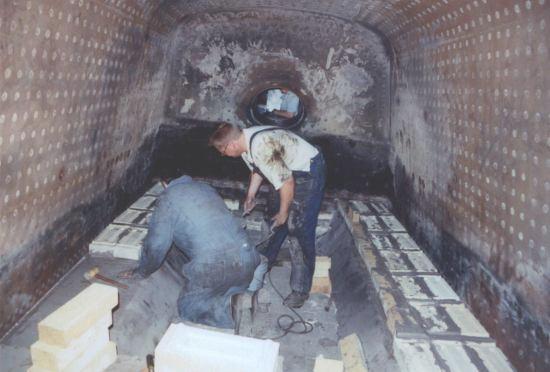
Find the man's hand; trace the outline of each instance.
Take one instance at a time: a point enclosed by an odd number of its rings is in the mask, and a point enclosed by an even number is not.
[[[294,179],[291,175],[291,177],[287,179],[279,189],[280,200],[280,204],[278,213],[272,218],[272,223],[271,228],[272,230],[280,226],[285,224],[288,219],[291,203],[293,199],[294,193]]]
[[[272,220],[271,230],[272,230],[280,226],[285,224],[287,220],[289,215],[289,211],[279,211],[276,215],[272,217],[271,222]]]
[[[138,268],[133,268],[135,269],[131,269],[120,272],[117,276],[120,279],[132,279],[138,278],[142,277],[138,274],[137,269]]]
[[[245,200],[243,210],[244,208],[243,215],[244,216],[245,216],[249,214],[254,208],[256,205],[256,201],[255,197],[247,197]]]

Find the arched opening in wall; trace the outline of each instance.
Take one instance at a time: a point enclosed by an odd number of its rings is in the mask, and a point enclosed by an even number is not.
[[[253,125],[271,125],[286,128],[293,128],[298,126],[304,120],[306,112],[304,104],[297,94],[285,87],[272,87],[274,88],[265,89],[261,91],[253,97],[247,109],[247,117]]]

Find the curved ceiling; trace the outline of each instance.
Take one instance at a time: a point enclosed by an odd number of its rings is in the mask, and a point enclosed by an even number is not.
[[[410,49],[410,43],[422,43],[437,40],[449,40],[492,26],[517,12],[517,2],[512,1],[500,2],[490,2],[486,0],[359,0],[344,0],[337,2],[330,0],[254,0],[206,1],[156,0],[158,2],[146,5],[151,29],[162,34],[172,31],[188,17],[204,13],[233,12],[257,10],[285,10],[328,15],[359,24],[379,32],[389,39],[395,49]],[[543,0],[538,1],[543,4]]]
[[[168,32],[178,25],[186,17],[202,13],[209,13],[260,9],[289,10],[320,14],[329,15],[376,29],[387,35],[401,34],[406,28],[423,23],[422,18],[448,3],[447,0],[438,1],[434,7],[432,1],[421,0],[407,1],[402,0],[392,1],[375,0],[371,1],[349,0],[344,0],[337,2],[329,0],[300,0],[296,1],[280,0],[265,1],[259,0],[255,1],[251,0],[219,1],[195,1],[191,2],[178,0],[160,0],[156,8],[151,13],[151,25],[156,31],[164,33]]]

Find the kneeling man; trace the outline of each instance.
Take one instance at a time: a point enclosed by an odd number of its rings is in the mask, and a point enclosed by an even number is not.
[[[139,276],[145,279],[159,268],[173,244],[191,260],[183,266],[183,274],[189,281],[178,298],[178,310],[181,318],[193,322],[223,328],[234,328],[231,309],[231,300],[232,296],[245,292],[251,283],[256,269],[260,262],[260,256],[250,242],[238,219],[227,209],[223,200],[213,188],[205,183],[194,181],[188,176],[183,176],[172,181],[158,199],[149,224],[149,229],[144,242],[141,258],[137,268],[129,272],[122,273],[121,277]]]

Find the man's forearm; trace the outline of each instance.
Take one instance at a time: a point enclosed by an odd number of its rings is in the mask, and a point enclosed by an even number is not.
[[[247,199],[251,199],[254,198],[257,192],[261,185],[263,179],[261,175],[255,172],[251,172],[250,182],[249,185],[247,193]]]
[[[144,240],[139,265],[137,271],[142,277],[146,277],[150,275],[160,267],[172,245],[174,233],[174,228],[173,223],[178,220],[170,206],[171,202],[165,197],[161,196],[158,200],[150,220],[147,234]]]
[[[155,248],[157,247],[152,248],[148,245],[144,245],[138,266],[135,271],[143,278],[147,278],[159,268],[166,257],[167,251],[163,246],[162,249]]]
[[[294,188],[295,186],[294,179],[291,175],[291,177],[285,181],[279,190],[280,202],[279,213],[289,214],[290,206],[294,196]]]

